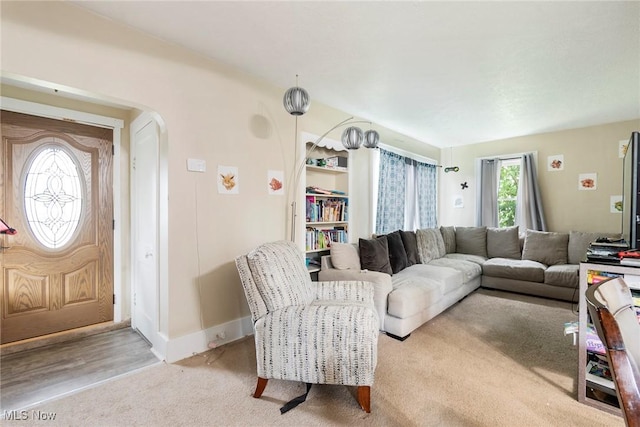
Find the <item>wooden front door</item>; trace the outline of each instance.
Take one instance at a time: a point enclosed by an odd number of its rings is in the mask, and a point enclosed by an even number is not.
[[[112,130],[65,121],[1,111],[0,217],[19,232],[15,235],[2,237],[0,286],[1,344],[107,321],[113,320],[113,263]]]

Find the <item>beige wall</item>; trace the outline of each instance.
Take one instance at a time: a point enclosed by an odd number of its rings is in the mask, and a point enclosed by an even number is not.
[[[287,238],[288,198],[266,195],[266,174],[269,169],[284,170],[287,178],[293,168],[294,119],[285,112],[281,103],[284,88],[273,87],[260,80],[95,16],[68,4],[57,2],[1,2],[1,63],[3,73],[60,85],[134,108],[158,112],[166,125],[168,148],[168,226],[169,232],[168,325],[160,331],[172,339],[249,315],[233,259],[261,242]],[[353,180],[352,218],[362,218],[351,234],[351,240],[367,235],[370,226],[363,226],[369,216],[369,184],[368,153],[362,150],[354,154],[353,163],[359,177]],[[313,103],[310,112],[299,120],[299,130],[320,135],[349,114]],[[240,195],[221,195],[216,192],[217,165],[239,167]],[[426,156],[434,157],[438,150],[396,133],[376,127],[385,142],[390,141]],[[207,164],[207,173],[193,173],[186,170],[186,158],[203,158]],[[256,115],[267,118],[269,134],[257,132],[252,120]],[[340,139],[337,131],[331,138]]]
[[[476,158],[527,152],[537,152],[537,169],[547,226],[550,231],[589,231],[619,233],[621,229],[621,214],[609,212],[610,196],[622,194],[622,160],[618,155],[618,141],[628,140],[632,131],[640,129],[640,119],[622,122],[557,132],[526,136],[460,147],[443,149],[441,153],[442,162],[446,165],[450,163],[460,166],[460,172],[440,173],[440,215],[439,222],[443,225],[475,225],[475,209],[477,185],[476,178]],[[597,189],[593,191],[578,191],[578,176],[584,173],[597,173]],[[547,170],[547,158],[556,155],[564,155],[564,170],[551,172]],[[452,195],[463,195],[464,208],[453,208]],[[462,191],[460,183],[467,181],[470,187]]]

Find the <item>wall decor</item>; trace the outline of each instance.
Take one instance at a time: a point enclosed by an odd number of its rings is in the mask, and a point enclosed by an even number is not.
[[[466,181],[460,184],[461,185],[461,189],[463,190],[468,188],[468,184]]]
[[[618,143],[618,154],[619,158],[624,158],[624,157],[626,153],[629,141],[630,140],[620,140]]]
[[[584,173],[579,175],[578,182],[578,190],[597,190],[597,173]]]
[[[218,165],[218,173],[217,177],[218,185],[218,193],[223,194],[239,194],[239,176],[237,167],[230,166],[226,166]]]
[[[284,171],[280,170],[268,170],[267,175],[267,189],[269,195],[284,195]]]
[[[461,195],[454,195],[453,198],[453,207],[456,208],[462,208],[464,207],[464,203],[463,196]]]
[[[622,195],[614,195],[610,196],[610,212],[613,213],[622,213],[622,202],[623,198]]]
[[[560,171],[564,169],[564,156],[560,154],[556,155],[548,156],[547,161],[547,170],[550,171]]]

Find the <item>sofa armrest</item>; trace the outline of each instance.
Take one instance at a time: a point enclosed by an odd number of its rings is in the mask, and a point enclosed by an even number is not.
[[[328,269],[322,269],[318,274],[318,281],[362,281],[371,282],[374,287],[374,304],[380,320],[380,330],[384,331],[384,320],[386,315],[388,295],[393,289],[390,275],[385,273],[363,270],[341,270],[330,268]]]
[[[316,299],[327,301],[337,300],[358,302],[373,306],[374,296],[374,287],[372,283],[363,281],[320,281],[314,283],[316,291]]]

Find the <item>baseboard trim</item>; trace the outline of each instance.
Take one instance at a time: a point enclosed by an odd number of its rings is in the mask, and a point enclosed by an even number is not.
[[[173,363],[191,356],[240,339],[248,335],[253,335],[253,325],[250,317],[248,316],[233,321],[218,325],[186,335],[172,339],[168,339],[164,344],[164,349],[154,347],[153,351],[168,363]]]

